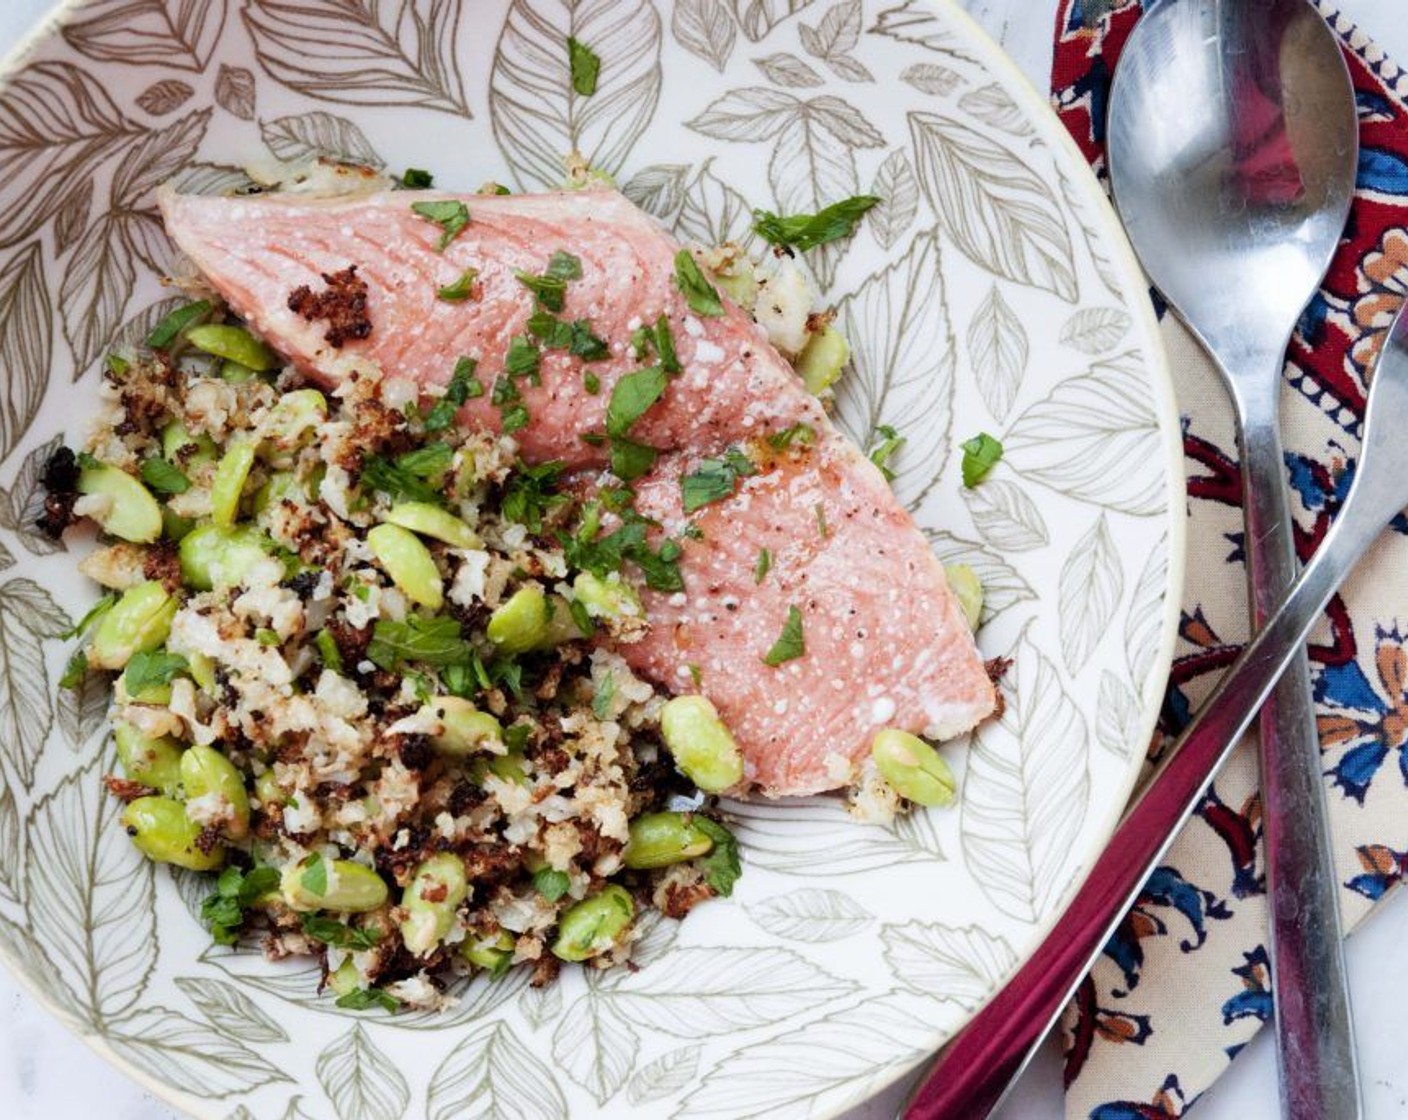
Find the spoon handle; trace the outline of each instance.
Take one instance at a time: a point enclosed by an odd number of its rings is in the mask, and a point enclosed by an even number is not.
[[[1330,841],[1318,734],[1307,659],[1303,650],[1296,655],[1258,719],[1267,896],[1270,904],[1270,956],[1283,1120],[1356,1120],[1362,1113],[1348,986],[1343,957],[1338,890]],[[1298,570],[1278,423],[1282,351],[1241,370],[1225,370],[1240,405],[1245,527],[1244,541],[1255,626],[1261,626],[1294,582]]]
[[[1334,526],[1284,602],[1232,666],[1119,827],[1054,928],[1036,952],[997,995],[940,1054],[902,1110],[903,1120],[980,1120],[991,1113],[1025,1065],[1034,1044],[1046,1035],[1140,892],[1142,885],[1208,788],[1214,774],[1254,718],[1351,568],[1402,506],[1402,479],[1380,474],[1357,504],[1353,490]]]

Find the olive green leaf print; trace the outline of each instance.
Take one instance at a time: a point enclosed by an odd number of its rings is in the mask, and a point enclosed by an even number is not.
[[[0,756],[5,759],[23,787],[28,788],[33,782],[36,765],[53,720],[53,683],[47,663],[44,640],[57,638],[71,623],[45,590],[29,578],[14,578],[0,585]]]
[[[965,81],[958,72],[947,67],[929,63],[916,63],[906,68],[901,75],[902,80],[920,92],[934,96],[945,97],[950,95]]]
[[[316,1076],[334,1107],[338,1120],[398,1120],[405,1115],[411,1092],[404,1077],[393,1062],[372,1042],[366,1031],[359,1023],[320,1054],[316,1063]]]
[[[720,73],[724,73],[736,41],[735,25],[723,0],[675,0],[671,17],[671,32],[681,47],[707,62]]]
[[[365,165],[379,170],[385,167],[385,162],[371,145],[360,128],[349,119],[322,111],[315,111],[261,122],[260,129],[265,144],[277,159],[293,164],[317,156],[341,162]]]
[[[730,0],[734,12],[744,33],[750,41],[757,42],[767,36],[776,25],[809,6],[813,0]]]
[[[19,903],[24,863],[21,845],[22,839],[21,820],[14,795],[8,787],[0,791],[0,897],[12,903]]]
[[[1148,555],[1132,594],[1132,602],[1125,621],[1124,642],[1131,680],[1138,682],[1147,682],[1153,670],[1158,648],[1163,599],[1167,582],[1169,559],[1167,537]]]
[[[621,185],[622,191],[633,203],[667,223],[672,225],[684,201],[684,194],[691,170],[689,164],[657,164],[645,167],[636,172]]]
[[[962,495],[976,528],[986,543],[998,553],[1014,553],[1043,548],[1050,543],[1050,532],[1038,507],[1020,486],[1004,479],[989,477],[979,486],[964,489]]]
[[[701,1047],[694,1044],[670,1051],[646,1065],[631,1080],[627,1088],[627,1096],[631,1104],[638,1106],[673,1096],[694,1081],[698,1069]]]
[[[1141,717],[1139,698],[1129,684],[1113,671],[1105,670],[1101,674],[1095,730],[1096,740],[1102,748],[1118,758],[1126,758],[1134,751],[1145,746],[1138,741],[1138,727]]]
[[[530,986],[523,989],[517,1005],[526,1020],[535,1031],[547,1025],[556,1023],[563,1008],[561,985],[550,984],[535,988]]]
[[[33,241],[25,245],[0,267],[0,368],[6,372],[0,387],[0,458],[8,456],[30,425],[40,405],[52,356],[51,337],[51,303],[40,243]]]
[[[218,40],[226,15],[226,0],[98,0],[85,6],[77,18],[67,22],[62,32],[66,40],[79,51],[94,60],[135,65],[157,65],[198,72],[204,69]]]
[[[775,896],[748,908],[749,916],[762,928],[783,939],[811,943],[826,943],[852,936],[866,929],[875,919],[869,911],[844,892],[826,889],[804,888],[783,895]]]
[[[871,34],[885,36],[900,42],[914,44],[936,54],[964,63],[973,63],[977,61],[929,0],[904,0],[900,3],[882,10],[867,31]]]
[[[804,22],[799,24],[799,37],[807,52],[824,62],[837,77],[853,82],[874,82],[874,75],[853,55],[860,38],[863,17],[861,0],[842,0],[828,9],[818,25],[812,26]]]
[[[43,510],[45,494],[40,482],[46,464],[54,452],[63,443],[64,435],[60,432],[28,452],[20,462],[9,490],[0,489],[0,527],[13,533],[26,550],[38,556],[47,556],[64,550],[65,545],[39,530],[36,523]]]
[[[958,107],[963,113],[1015,138],[1030,138],[1033,134],[1033,129],[1025,113],[1015,102],[1005,87],[998,83],[991,83],[965,93],[959,100]]]
[[[1006,420],[1026,374],[1030,348],[1026,329],[1003,295],[995,282],[970,321],[966,336],[970,362],[973,369],[983,371],[977,380],[979,390],[992,416],[1001,422]]]
[[[881,933],[886,958],[896,978],[915,991],[942,1000],[952,1000],[967,1008],[976,1008],[1018,963],[1016,955],[1005,940],[975,926],[959,928],[919,922],[885,926]]]
[[[1090,307],[1077,312],[1063,326],[1059,338],[1062,343],[1090,356],[1097,356],[1115,349],[1128,334],[1132,326],[1132,320],[1128,313],[1119,308],[1103,307]]]
[[[825,84],[825,79],[808,64],[796,56],[787,52],[780,52],[755,59],[754,64],[768,81],[787,89],[814,88]]]
[[[166,1008],[157,1006],[140,1009],[122,1020],[108,1025],[103,1039],[116,1052],[143,1073],[198,1097],[223,1098],[244,1093],[271,1082],[288,1081],[288,1077],[257,1052],[197,1021]]]
[[[863,874],[901,863],[940,860],[944,858],[936,830],[927,813],[914,813],[896,822],[894,829],[861,823],[850,818],[838,800],[823,798],[807,798],[780,805],[767,802],[726,802],[726,811],[750,863],[776,871],[823,878],[847,874]]]
[[[1063,655],[1067,670],[1074,676],[1084,668],[1095,647],[1108,631],[1123,593],[1123,567],[1103,512],[1067,557],[1060,574],[1058,601]]]
[[[436,1071],[430,1083],[427,1113],[428,1120],[508,1120],[515,1117],[532,1117],[536,1120],[566,1120],[567,1104],[553,1076],[534,1052],[523,1044],[508,1025],[502,1022],[483,1025],[458,1044]]]
[[[866,219],[878,243],[887,251],[896,245],[915,220],[919,206],[919,186],[909,159],[904,150],[895,150],[888,154],[879,167],[869,193],[880,200],[867,214]]]
[[[101,673],[87,673],[75,688],[59,688],[55,703],[55,715],[57,723],[71,749],[81,751],[105,725],[105,715],[111,699],[111,686]]]
[[[571,1004],[559,1021],[552,1037],[552,1054],[555,1066],[590,1093],[601,1106],[619,1091],[630,1075],[640,1046],[639,1036],[609,1002],[590,992]]]
[[[234,985],[215,979],[199,977],[178,977],[175,983],[192,1002],[204,1018],[215,1028],[231,1038],[253,1045],[288,1042],[288,1034],[246,994]],[[202,877],[209,887],[208,877]]]

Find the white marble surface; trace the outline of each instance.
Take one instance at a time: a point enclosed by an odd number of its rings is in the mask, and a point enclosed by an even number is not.
[[[89,1051],[0,969],[0,1116],[9,1120],[74,1120],[95,1115],[110,1120],[180,1120],[179,1116]],[[1368,1120],[1394,1120],[1408,1115],[1408,1073],[1403,1063],[1402,1036],[1408,1021],[1408,970],[1401,966],[1401,947],[1408,934],[1408,896],[1401,893],[1350,942],[1349,956]],[[1039,89],[1049,86],[1051,31],[1056,0],[962,0],[966,8],[1008,49]],[[1198,1120],[1272,1120],[1277,1114],[1273,1049],[1264,1031],[1197,1107]],[[1049,1046],[1002,1111],[999,1120],[1061,1120],[1059,1055]],[[1341,6],[1373,33],[1393,57],[1408,60],[1408,20],[1404,20],[1404,0],[1341,0]],[[0,0],[0,57],[8,53],[50,7],[50,0]],[[849,1120],[887,1120],[894,1115],[898,1089],[857,1110]]]

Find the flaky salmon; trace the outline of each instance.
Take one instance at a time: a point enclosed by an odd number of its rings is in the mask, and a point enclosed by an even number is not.
[[[474,358],[482,385],[507,384],[515,391],[514,435],[527,462],[562,461],[571,471],[600,472],[609,464],[608,409],[617,382],[642,367],[639,332],[664,317],[680,369],[628,430],[631,444],[655,449],[660,457],[634,485],[637,511],[681,539],[684,592],[645,594],[650,625],[645,638],[618,649],[635,670],[676,692],[701,691],[715,703],[745,753],[747,781],[770,797],[817,792],[853,782],[876,730],[893,726],[941,740],[964,732],[994,711],[996,693],[939,563],[877,469],[844,438],[747,312],[725,300],[717,315],[692,308],[676,279],[678,245],[656,222],[613,190],[483,197],[398,191],[327,198],[289,195],[218,198],[162,193],[166,229],[204,277],[257,332],[309,375],[332,384],[368,364],[439,393],[461,357]],[[540,307],[530,280],[549,275],[552,255],[561,250],[580,261],[580,275],[557,294],[556,319],[577,326],[584,345],[538,346],[534,377],[513,377],[515,339],[533,342],[530,318]],[[731,450],[748,462],[714,500],[685,511],[682,478],[719,468]],[[465,401],[459,422],[498,431],[509,414],[497,393]],[[795,610],[790,657],[764,662]],[[469,220],[458,230],[426,217],[453,213],[459,204]],[[807,432],[806,439],[777,439],[786,432]]]

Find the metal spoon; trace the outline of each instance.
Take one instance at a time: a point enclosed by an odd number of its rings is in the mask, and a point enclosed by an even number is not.
[[[1243,479],[1244,538],[1254,622],[1260,626],[1284,594],[1298,570],[1277,417],[1285,352],[1293,329],[1332,259],[1350,211],[1357,166],[1358,130],[1353,87],[1337,40],[1308,0],[1164,0],[1151,6],[1123,49],[1111,94],[1107,156],[1115,199],[1129,236],[1148,274],[1213,358],[1236,408]],[[1308,664],[1302,653],[1260,715],[1259,732],[1272,977],[1283,1115],[1288,1120],[1351,1120],[1361,1109],[1334,873]]]
[[[1408,307],[1396,319],[1372,379],[1360,453],[1349,494],[1319,550],[1292,586],[1290,593],[1228,671],[1123,821],[1045,941],[1009,982],[941,1054],[902,1110],[903,1120],[982,1120],[996,1107],[1095,960],[1224,761],[1292,662],[1340,584],[1393,518],[1408,505],[1408,442],[1400,434],[1408,409]],[[1322,1115],[1330,1120],[1351,1114],[1326,1110]]]

